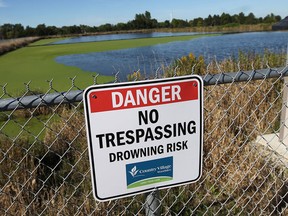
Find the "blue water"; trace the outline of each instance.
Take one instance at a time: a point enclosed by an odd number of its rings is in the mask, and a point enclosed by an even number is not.
[[[72,43],[91,42],[101,41],[118,40],[147,38],[163,37],[174,36],[194,35],[200,33],[190,32],[179,32],[175,33],[171,32],[153,32],[149,33],[139,33],[119,34],[109,34],[101,35],[89,36],[85,36],[70,38],[55,42],[51,43],[52,44],[68,44]]]
[[[219,36],[199,38],[187,41],[179,41],[151,46],[146,47],[126,49],[113,51],[60,56],[55,59],[58,63],[64,64],[70,66],[76,66],[87,72],[96,72],[103,75],[113,75],[117,72],[119,72],[121,80],[126,80],[127,74],[129,74],[140,69],[142,73],[150,74],[155,72],[162,65],[168,66],[176,59],[189,54],[192,53],[197,56],[202,55],[206,61],[211,61],[212,59],[221,60],[232,56],[237,57],[239,51],[248,52],[262,53],[266,50],[274,52],[286,52],[288,43],[288,32],[259,32],[255,33],[250,33],[228,34]]]

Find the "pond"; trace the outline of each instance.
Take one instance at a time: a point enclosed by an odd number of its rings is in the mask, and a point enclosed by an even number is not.
[[[57,41],[50,44],[68,44],[72,43],[91,42],[101,41],[118,40],[136,39],[145,38],[165,37],[174,36],[194,35],[198,34],[200,33],[190,32],[153,32],[149,33],[137,33],[117,34],[109,34],[99,35],[89,36],[85,36],[70,38],[59,41]]]
[[[161,65],[169,65],[176,59],[189,54],[192,53],[196,56],[203,55],[206,61],[211,61],[212,59],[221,60],[233,56],[237,57],[239,51],[248,52],[262,53],[266,50],[274,52],[282,52],[287,50],[288,38],[288,32],[256,32],[252,33],[227,34],[213,37],[205,37],[194,39],[187,41],[179,41],[151,46],[137,48],[133,48],[113,51],[91,53],[60,56],[54,59],[59,63],[71,66],[75,66],[80,68],[85,71],[96,72],[103,75],[113,75],[117,72],[119,72],[121,81],[126,80],[127,74],[129,74],[140,69],[142,73],[150,74],[155,72]]]

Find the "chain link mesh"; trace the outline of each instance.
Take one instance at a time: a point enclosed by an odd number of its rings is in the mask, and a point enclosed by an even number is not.
[[[159,206],[155,209],[162,215],[288,215],[288,143],[284,141],[279,141],[279,128],[288,127],[287,121],[280,121],[281,111],[288,108],[283,101],[283,87],[288,85],[281,75],[269,79],[264,74],[259,80],[255,80],[249,75],[245,82],[236,82],[237,77],[245,75],[245,71],[240,73],[223,74],[216,79],[205,75],[204,108],[204,160],[202,177],[198,182],[184,186],[155,191]],[[82,98],[76,97],[82,92],[75,86],[73,77],[71,88],[65,93],[58,92],[53,86],[51,80],[48,91],[40,95],[30,90],[28,82],[26,86],[26,90],[20,98],[14,98],[6,90],[6,85],[2,86],[1,103],[5,105],[0,114],[0,215],[145,215],[147,194],[101,203],[94,200],[91,186],[90,169],[86,137]],[[32,108],[24,103],[27,97],[39,100]],[[48,103],[44,98],[53,95],[57,98],[57,103]],[[229,83],[219,85],[222,81],[223,75],[230,78]],[[11,108],[4,110],[11,101],[16,105]],[[71,100],[70,94],[75,95],[76,100]],[[277,69],[276,74],[283,70]],[[255,74],[253,69],[250,74]],[[214,85],[209,81],[214,80]]]

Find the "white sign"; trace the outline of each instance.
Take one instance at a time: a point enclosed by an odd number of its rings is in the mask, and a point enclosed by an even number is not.
[[[95,198],[100,201],[110,200],[137,194],[163,188],[182,185],[197,181],[200,177],[202,172],[203,119],[203,82],[200,76],[182,76],[182,77],[116,84],[99,85],[88,87],[84,93],[84,104],[91,170],[93,189]]]

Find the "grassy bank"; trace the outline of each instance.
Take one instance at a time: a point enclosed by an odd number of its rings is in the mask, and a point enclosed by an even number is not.
[[[225,33],[244,32],[252,32],[271,31],[272,29],[272,25],[270,24],[266,24],[262,23],[264,24],[249,25],[231,24],[229,24],[221,26],[216,26],[196,27],[176,28],[169,28],[156,30],[154,31],[165,32],[214,32]]]
[[[0,57],[1,79],[1,86],[8,82],[7,89],[10,92],[19,93],[22,89],[26,89],[24,83],[31,81],[30,88],[45,91],[49,88],[49,84],[47,81],[53,80],[53,87],[59,91],[63,91],[69,89],[71,86],[71,80],[68,78],[77,77],[75,85],[80,88],[83,89],[89,85],[93,84],[93,77],[91,77],[97,73],[88,73],[91,71],[84,71],[79,68],[66,66],[58,63],[54,60],[57,56],[94,52],[98,52],[145,46],[160,44],[176,41],[190,40],[197,37],[201,37],[205,35],[200,35],[196,36],[184,36],[174,37],[152,38],[128,40],[108,41],[95,42],[58,45],[45,45],[57,39],[49,39],[41,40],[28,46],[6,54]],[[99,76],[97,80],[100,83],[109,82],[115,79],[112,77],[105,77]],[[111,71],[112,74],[115,71]]]
[[[28,45],[29,44],[34,42],[40,39],[40,37],[28,37],[24,38],[21,38],[13,39],[5,41],[0,42],[0,55],[2,55],[6,53],[20,48]]]

